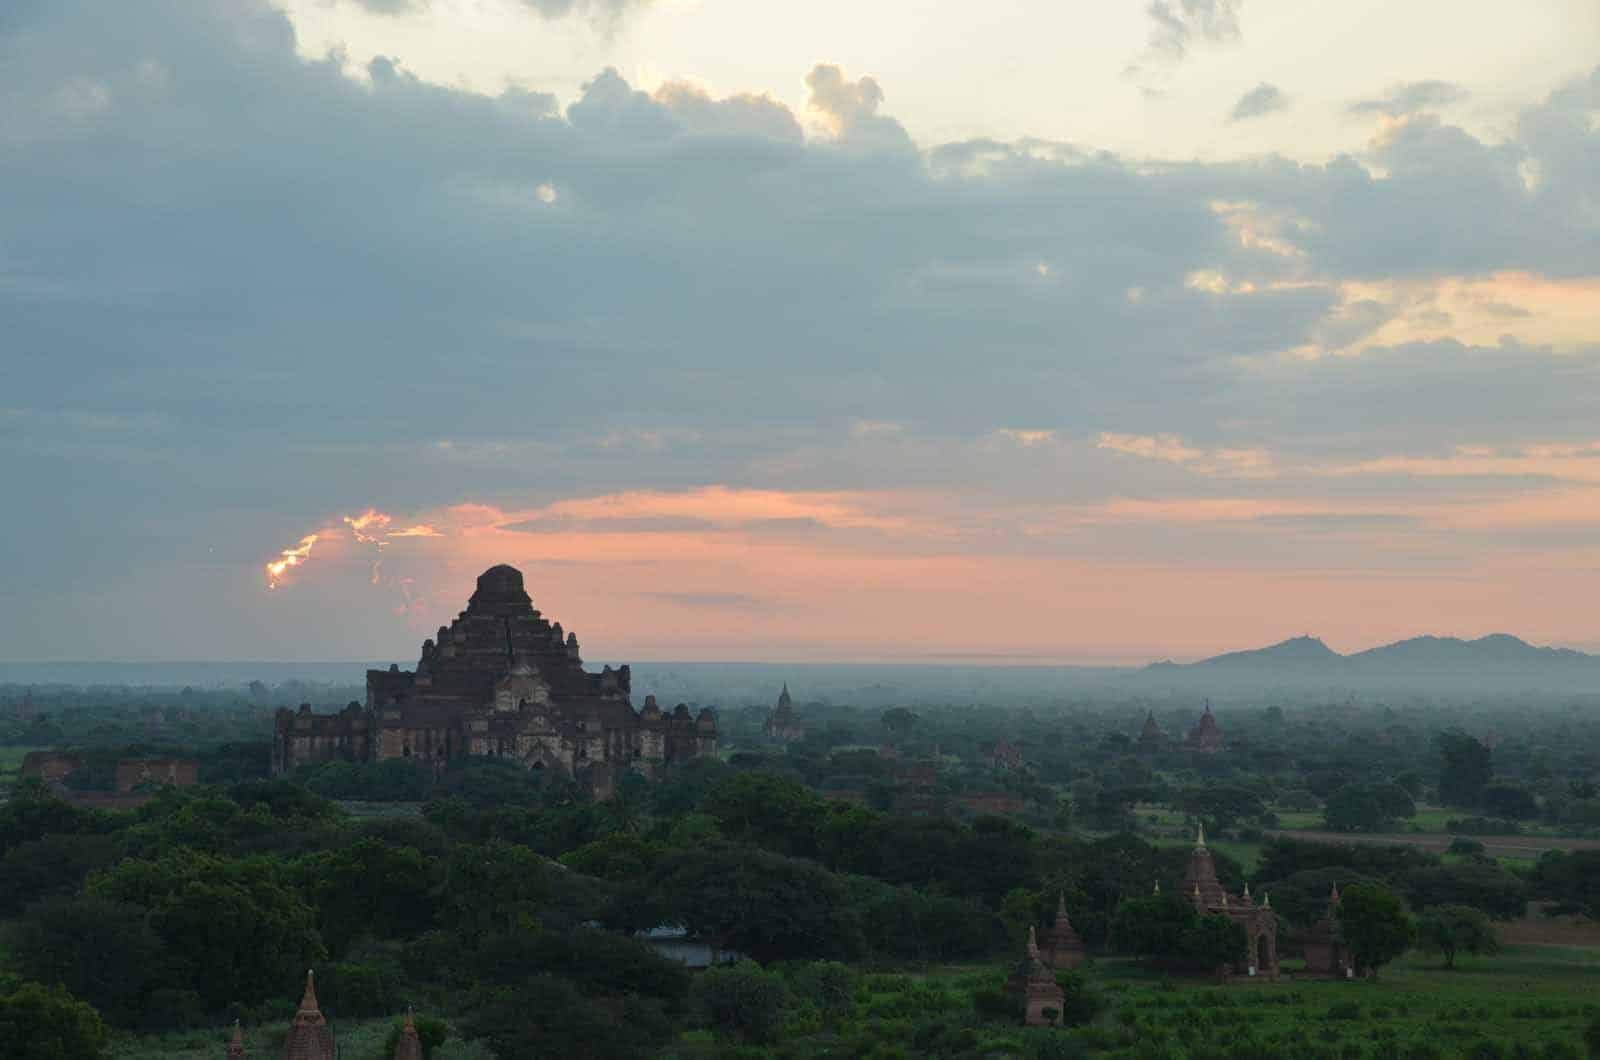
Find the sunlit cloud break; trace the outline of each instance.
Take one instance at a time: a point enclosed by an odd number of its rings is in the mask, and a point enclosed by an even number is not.
[[[310,555],[312,548],[321,535],[314,533],[303,537],[298,546],[282,550],[280,558],[265,564],[269,590],[278,589],[284,582],[284,577],[291,568],[301,565]]]
[[[382,583],[382,552],[392,539],[442,537],[442,532],[429,524],[417,524],[394,530],[388,529],[394,520],[390,515],[369,507],[359,515],[343,515],[340,520],[356,543],[372,547],[379,554],[372,560],[371,581],[374,585]],[[283,550],[280,558],[265,564],[269,590],[280,588],[287,582],[286,574],[291,568],[300,566],[307,561],[316,542],[338,532],[336,527],[305,535],[296,547]]]

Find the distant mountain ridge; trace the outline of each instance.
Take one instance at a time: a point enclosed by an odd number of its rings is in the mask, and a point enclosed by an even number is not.
[[[1164,661],[1148,665],[1141,673],[1152,676],[1196,676],[1252,678],[1471,678],[1476,676],[1569,678],[1591,675],[1600,681],[1600,656],[1571,649],[1535,646],[1513,635],[1498,633],[1470,640],[1455,637],[1419,636],[1344,655],[1329,648],[1321,639],[1309,635],[1291,638],[1263,648],[1232,652],[1186,664]]]

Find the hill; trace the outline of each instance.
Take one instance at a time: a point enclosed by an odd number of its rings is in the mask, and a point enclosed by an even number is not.
[[[1339,654],[1317,637],[1299,636],[1263,648],[1232,652],[1186,664],[1167,662],[1152,664],[1140,672],[1141,677],[1165,679],[1177,683],[1248,683],[1403,684],[1518,684],[1532,688],[1600,688],[1600,657],[1571,649],[1534,646],[1515,636],[1501,633],[1470,640],[1452,637],[1419,636],[1349,654]]]

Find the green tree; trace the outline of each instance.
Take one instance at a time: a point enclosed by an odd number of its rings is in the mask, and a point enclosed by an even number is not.
[[[737,964],[711,968],[697,978],[691,993],[695,1006],[713,1027],[736,1035],[748,1042],[759,1045],[772,1042],[776,1037],[788,991],[783,979],[774,973],[764,971],[755,962],[743,961]]]
[[[1006,894],[1001,904],[999,917],[1005,928],[1008,940],[1012,948],[1020,948],[1026,938],[1030,927],[1038,927],[1037,894],[1024,888],[1016,888]]]
[[[1483,789],[1482,800],[1484,811],[1492,816],[1509,820],[1524,821],[1538,817],[1539,805],[1535,796],[1524,788],[1507,784],[1490,784]]]
[[[782,857],[759,849],[719,843],[705,849],[676,851],[664,856],[649,879],[636,881],[635,890],[619,906],[626,911],[627,927],[646,928],[662,923],[680,923],[697,934],[725,939],[729,947],[764,961],[845,955],[859,942],[858,933],[838,920],[846,897],[836,877],[814,863]]]
[[[1344,889],[1338,911],[1340,931],[1353,956],[1358,971],[1376,979],[1379,968],[1404,953],[1414,939],[1414,926],[1400,899],[1379,884],[1354,884]]]
[[[753,771],[734,774],[716,785],[701,803],[700,810],[716,819],[723,834],[732,839],[751,843],[779,853],[797,856],[813,856],[817,848],[817,834],[826,814],[825,804],[802,784],[768,773]]]
[[[1437,735],[1435,742],[1441,761],[1439,792],[1440,801],[1447,806],[1474,808],[1479,805],[1492,775],[1491,754],[1490,749],[1474,738],[1458,730],[1453,730]]]
[[[1247,954],[1248,940],[1244,927],[1229,917],[1221,915],[1199,916],[1181,935],[1176,956],[1186,964],[1196,968],[1209,970],[1222,968],[1240,961]]]
[[[375,838],[363,838],[343,848],[305,859],[299,866],[303,887],[317,913],[318,929],[333,955],[341,955],[358,935],[366,934],[378,938],[408,937],[430,927],[435,913],[433,892],[436,885],[432,865],[416,848],[391,846]]]
[[[6,936],[12,960],[27,976],[41,982],[59,984],[75,996],[84,999],[117,1024],[132,1025],[142,1022],[146,998],[160,971],[164,954],[162,942],[151,927],[149,910],[139,906],[89,896],[78,898],[55,898],[30,907],[27,916],[15,923]]]
[[[1498,951],[1499,944],[1488,918],[1481,910],[1461,905],[1445,905],[1427,910],[1417,921],[1417,939],[1422,947],[1441,953],[1446,969],[1454,969],[1456,953],[1491,954]]]
[[[0,995],[0,1038],[7,1060],[95,1060],[105,1055],[107,1031],[98,1014],[91,1006],[75,998],[63,988],[48,988],[36,983],[26,983],[11,994]]]
[[[1404,883],[1414,907],[1421,909],[1433,906],[1462,905],[1478,908],[1496,920],[1515,920],[1526,914],[1529,888],[1520,876],[1493,862],[1467,862],[1459,864],[1416,869],[1404,875]]]
[[[1246,788],[1224,784],[1186,787],[1178,800],[1178,808],[1195,817],[1202,819],[1216,830],[1227,830],[1244,821],[1255,821],[1266,813],[1266,808],[1259,796]]]
[[[179,849],[158,859],[127,859],[113,869],[91,877],[85,893],[108,900],[138,905],[150,911],[150,925],[161,939],[168,957],[187,975],[187,984],[211,1010],[232,1003],[274,996],[325,953],[312,912],[291,883],[288,866],[273,858],[230,859]]]
[[[443,915],[461,933],[475,940],[503,931],[537,924],[540,910],[548,899],[550,889],[543,858],[526,847],[498,840],[482,844],[459,844],[451,853],[445,872]]]
[[[797,997],[811,1003],[816,1009],[827,1026],[835,1026],[852,1015],[855,1009],[855,997],[860,981],[860,975],[848,965],[831,961],[806,963],[790,967],[788,971],[790,991]]]
[[[1124,899],[1117,905],[1111,928],[1112,941],[1119,951],[1142,956],[1171,957],[1179,954],[1186,933],[1199,918],[1190,900],[1171,894]]]

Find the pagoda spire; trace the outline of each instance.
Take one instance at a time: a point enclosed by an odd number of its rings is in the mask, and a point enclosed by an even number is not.
[[[314,972],[308,969],[305,992],[286,1036],[283,1054],[284,1060],[334,1060],[335,1052],[333,1036],[319,1007],[314,987]]]
[[[394,1055],[394,1060],[423,1060],[423,1051],[419,1036],[415,1026],[413,1009],[408,1006],[400,1035],[398,1039]]]
[[[1197,849],[1205,849],[1206,846],[1203,820],[1197,823],[1197,842],[1196,840]]]
[[[234,1025],[232,1037],[228,1046],[226,1055],[229,1060],[243,1060],[248,1056],[243,1042],[242,1029],[240,1022],[236,1020]]]

